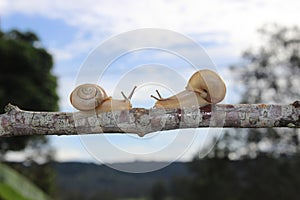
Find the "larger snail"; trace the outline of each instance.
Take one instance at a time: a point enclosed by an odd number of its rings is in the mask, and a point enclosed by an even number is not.
[[[162,98],[158,90],[156,90],[158,97],[151,95],[151,97],[157,100],[154,107],[157,108],[169,108],[167,109],[176,108],[191,107],[196,106],[201,107],[210,104],[214,104],[219,102],[223,100],[225,96],[226,92],[226,88],[225,84],[222,79],[218,74],[213,71],[206,69],[200,70],[193,74],[189,80],[185,90],[175,95],[168,98]]]
[[[136,85],[133,89],[129,96],[127,98],[123,92],[121,92],[125,100],[113,99],[107,95],[103,88],[95,84],[84,84],[76,87],[72,92],[70,96],[70,100],[72,105],[77,109],[81,111],[91,111],[95,110],[97,112],[105,112],[119,110],[128,110],[132,108],[132,106],[130,100],[131,99],[136,88]]]

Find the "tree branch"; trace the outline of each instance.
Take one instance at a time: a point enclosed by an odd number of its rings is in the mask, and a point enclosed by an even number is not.
[[[288,105],[254,104],[219,104],[196,108],[172,109],[171,110],[134,108],[126,111],[117,111],[101,113],[87,112],[34,112],[21,110],[17,107],[9,104],[6,108],[6,113],[0,115],[0,137],[9,136],[38,135],[70,135],[85,134],[108,133],[135,133],[141,136],[151,132],[176,129],[191,128],[216,127],[247,128],[258,128],[279,127],[300,128],[300,101],[296,101],[292,104]]]

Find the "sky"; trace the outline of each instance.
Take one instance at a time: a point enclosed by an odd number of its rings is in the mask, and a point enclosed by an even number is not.
[[[184,89],[184,85],[195,69],[190,63],[178,54],[190,55],[191,60],[204,65],[218,72],[226,84],[227,88],[226,99],[221,103],[238,103],[241,86],[236,83],[229,70],[229,66],[242,62],[241,55],[244,50],[259,45],[261,41],[256,30],[267,24],[274,23],[287,26],[299,25],[299,16],[300,4],[299,0],[274,0],[270,1],[250,0],[212,0],[208,1],[194,0],[181,1],[177,0],[145,0],[135,1],[125,0],[121,1],[71,0],[60,1],[56,0],[0,0],[0,26],[2,30],[7,31],[14,28],[24,31],[33,31],[40,37],[43,46],[54,56],[54,65],[53,72],[58,78],[58,88],[60,111],[75,111],[69,101],[69,95],[76,85],[85,81],[98,82],[113,98],[121,98],[120,91],[127,93],[131,90],[134,84],[138,84],[137,90],[132,100],[133,107],[152,107],[155,101],[149,98],[150,94],[154,94],[156,89],[160,90],[165,97]],[[51,145],[56,149],[56,160],[61,161],[71,161],[103,162],[108,163],[142,160],[166,161],[171,162],[177,160],[186,161],[192,159],[199,150],[207,149],[206,145],[213,136],[221,137],[223,129],[204,129],[198,130],[177,130],[151,134],[143,138],[127,135],[63,136],[50,136]],[[140,48],[144,41],[152,43],[154,38],[160,48]],[[104,67],[97,67],[105,63],[105,59],[100,56],[113,54],[117,59],[112,60]],[[23,154],[10,153],[10,157],[15,159],[22,158]],[[139,30],[146,30],[147,35],[140,35]],[[195,42],[198,46],[195,51],[192,47]],[[123,49],[125,53],[121,54],[117,50]],[[87,67],[88,65],[95,66],[92,70]],[[99,57],[98,50],[102,52]]]

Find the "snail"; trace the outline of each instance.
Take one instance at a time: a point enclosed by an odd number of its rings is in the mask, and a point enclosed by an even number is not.
[[[83,84],[78,86],[71,92],[70,99],[72,105],[77,109],[81,111],[90,111],[94,110],[98,113],[99,112],[105,112],[119,110],[128,110],[132,108],[132,106],[130,100],[131,99],[136,88],[136,86],[134,87],[132,91],[128,97],[127,98],[123,92],[121,92],[121,93],[124,98],[124,100],[113,99],[107,95],[103,88],[95,84]]]
[[[190,107],[197,106],[201,107],[210,104],[214,104],[219,102],[223,100],[225,96],[226,92],[226,88],[225,84],[222,79],[218,74],[213,71],[206,69],[200,70],[193,74],[189,80],[185,90],[175,95],[168,98],[162,98],[158,90],[156,90],[158,97],[151,95],[151,97],[157,100],[154,107],[157,108],[164,108],[168,109],[186,107]]]

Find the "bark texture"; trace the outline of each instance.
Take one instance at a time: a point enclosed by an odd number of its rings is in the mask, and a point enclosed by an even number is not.
[[[202,107],[164,110],[165,109],[153,109],[135,108],[128,110],[101,113],[89,112],[38,112],[24,111],[13,105],[6,106],[6,113],[0,115],[0,137],[9,136],[34,135],[69,135],[86,134],[109,133],[134,133],[143,136],[148,133],[153,132],[167,130],[189,128],[214,127],[249,128],[285,127],[294,128],[300,128],[300,101],[296,101],[292,104],[288,105],[256,104],[219,104]]]

